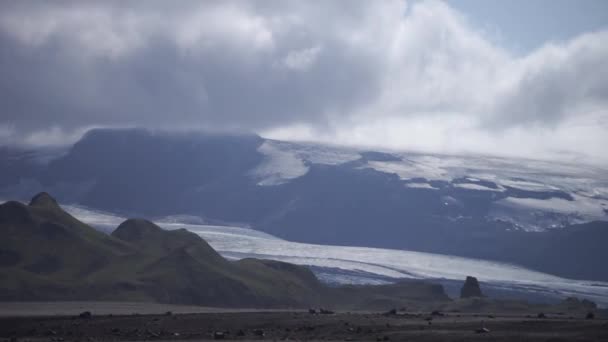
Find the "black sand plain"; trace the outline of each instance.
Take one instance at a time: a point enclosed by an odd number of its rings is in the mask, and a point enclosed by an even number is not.
[[[589,319],[581,315],[571,315],[567,313],[544,313],[544,318],[533,312],[507,313],[413,312],[399,311],[395,313],[379,312],[339,312],[323,314],[300,310],[215,309],[202,307],[137,303],[56,302],[52,303],[0,303],[0,341],[153,341],[246,340],[351,341],[556,341],[608,341],[608,319],[602,316]]]

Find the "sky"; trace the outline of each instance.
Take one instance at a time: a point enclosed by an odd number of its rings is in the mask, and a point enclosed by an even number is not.
[[[144,127],[167,130],[210,130],[255,132],[269,138],[402,150],[500,155],[608,165],[608,66],[608,2],[601,0],[537,0],[493,1],[471,0],[355,1],[224,0],[166,2],[168,1],[3,1],[0,7],[0,143],[33,146],[66,144],[75,140],[92,127]]]

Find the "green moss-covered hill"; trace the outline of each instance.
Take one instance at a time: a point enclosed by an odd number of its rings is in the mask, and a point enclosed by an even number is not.
[[[321,305],[347,307],[400,304],[418,301],[431,302],[448,300],[441,286],[418,282],[384,286],[370,286],[331,288],[321,284],[308,268],[276,261],[247,259],[234,262],[226,260],[199,236],[186,230],[167,231],[144,219],[130,219],[124,222],[109,236],[81,222],[64,211],[50,195],[42,193],[35,196],[29,205],[13,201],[0,205],[0,301],[33,300],[115,300],[150,301],[236,307],[301,307]]]

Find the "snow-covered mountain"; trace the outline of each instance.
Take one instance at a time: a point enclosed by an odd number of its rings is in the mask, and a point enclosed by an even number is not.
[[[578,165],[546,161],[482,156],[457,156],[396,152],[363,152],[359,150],[318,145],[267,140],[257,150],[265,156],[264,160],[251,174],[258,179],[258,185],[265,186],[284,184],[307,174],[312,164],[339,165],[350,163],[361,169],[367,168],[390,174],[395,174],[404,182],[403,186],[416,189],[436,190],[461,189],[488,193],[493,198],[487,218],[491,220],[501,220],[513,223],[516,230],[537,231],[566,226],[572,224],[608,219],[608,170],[589,165]],[[446,196],[444,205],[461,205],[457,198]]]
[[[52,192],[61,202],[132,216],[167,218],[179,222],[196,216],[198,224],[248,227],[285,240],[318,245],[353,246],[432,253],[511,263],[567,278],[608,281],[608,270],[602,262],[608,257],[608,172],[596,166],[480,156],[452,156],[365,150],[269,140],[253,135],[173,134],[134,129],[113,130],[98,129],[91,131],[66,151],[49,153],[2,150],[0,198],[25,199],[40,191]]]

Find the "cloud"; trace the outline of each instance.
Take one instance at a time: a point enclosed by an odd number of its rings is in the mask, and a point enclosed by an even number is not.
[[[309,69],[313,65],[317,58],[321,50],[321,46],[314,46],[314,47],[291,51],[289,52],[283,61],[283,64],[289,69],[299,71],[303,71]]]
[[[170,129],[224,129],[251,130],[279,138],[322,140],[339,143],[448,152],[476,152],[534,156],[582,155],[584,160],[603,158],[596,146],[608,144],[608,31],[586,33],[567,42],[550,42],[524,56],[514,56],[468,22],[466,16],[440,1],[381,1],[324,2],[294,1],[183,1],[176,5],[159,1],[128,3],[99,1],[54,3],[22,2],[0,4],[0,86],[6,95],[0,98],[1,127],[8,127],[27,143],[48,140],[59,144],[61,136],[71,137],[87,126],[141,126]],[[572,138],[573,134],[584,136],[579,143]],[[518,142],[535,145],[529,149]]]
[[[608,31],[584,34],[571,41],[559,44],[553,43],[544,46],[528,56],[514,62],[512,67],[506,70],[515,77],[502,88],[498,89],[497,95],[490,110],[493,115],[489,120],[489,124],[498,125],[519,125],[531,123],[549,125],[556,125],[575,116],[586,115],[599,111],[608,114],[608,36]]]

